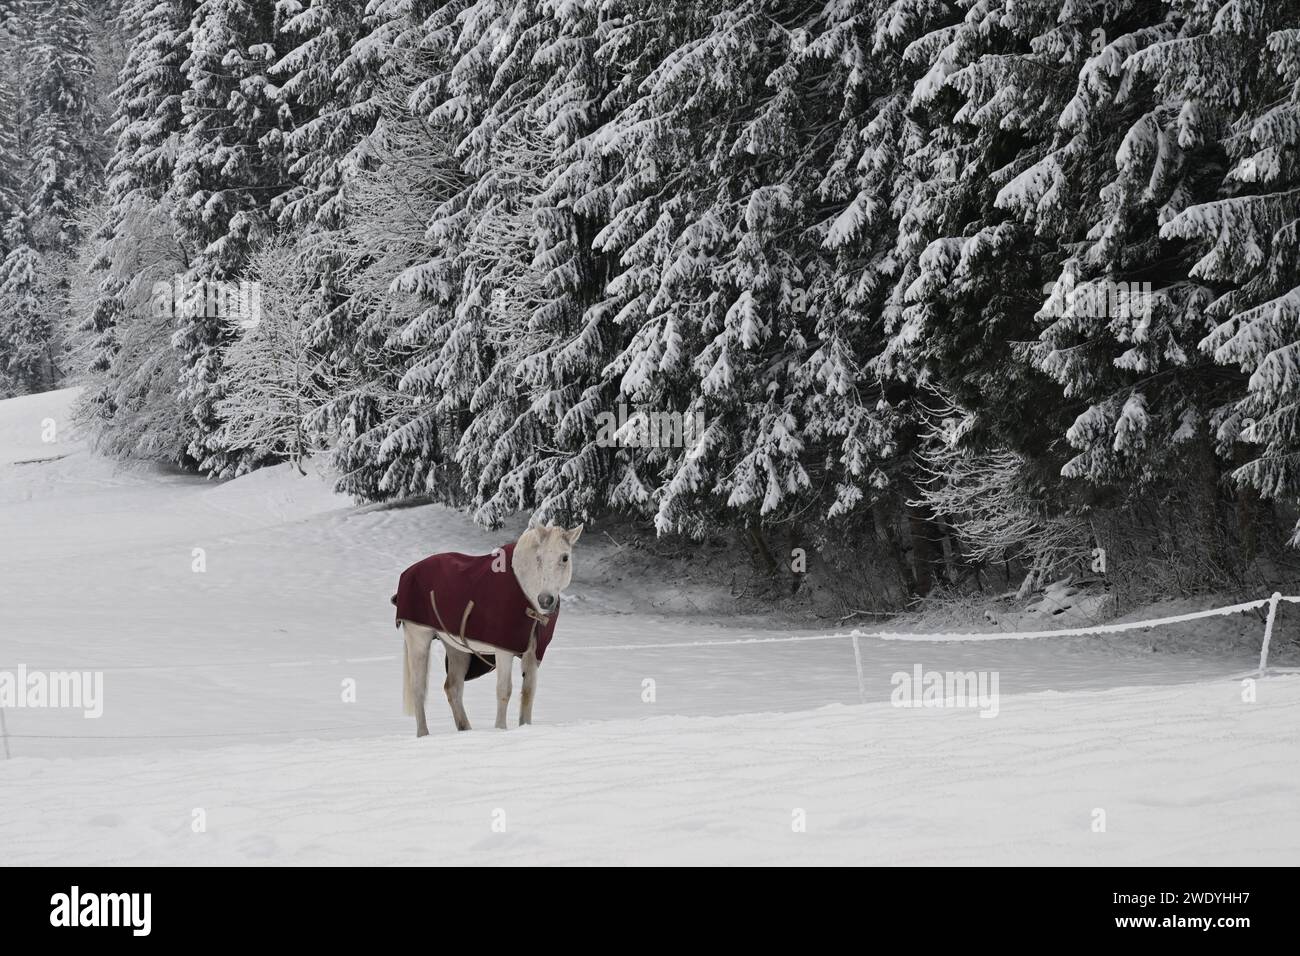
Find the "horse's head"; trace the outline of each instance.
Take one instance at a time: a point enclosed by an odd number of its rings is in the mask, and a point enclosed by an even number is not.
[[[517,541],[513,554],[512,569],[524,593],[534,608],[544,614],[549,614],[557,608],[561,593],[571,582],[573,568],[572,551],[583,530],[583,524],[570,529],[554,526],[534,526],[525,531]]]

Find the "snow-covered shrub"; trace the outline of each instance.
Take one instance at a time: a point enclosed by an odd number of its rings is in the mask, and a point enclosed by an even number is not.
[[[62,272],[66,283],[65,302],[56,336],[62,347],[61,365],[67,385],[84,381],[98,354],[98,335],[85,318],[93,314],[100,292],[100,277],[94,268],[99,255],[99,243],[95,236],[104,224],[108,210],[106,201],[100,200],[81,210],[76,231],[80,238],[65,260]]]
[[[237,475],[267,461],[286,459],[301,467],[301,461],[320,445],[307,426],[307,416],[332,392],[318,354],[309,347],[306,331],[311,320],[309,292],[314,282],[310,259],[303,246],[283,239],[269,241],[254,252],[240,286],[243,311],[225,318],[242,329],[224,351],[218,387],[222,396],[215,407],[222,423],[212,443],[228,452],[228,460],[239,463],[231,474]]]
[[[917,456],[922,475],[914,502],[944,519],[960,541],[963,561],[976,567],[1001,562],[1015,562],[1025,573],[1020,589],[1021,597],[1070,572],[1088,570],[1092,561],[1093,535],[1087,515],[1077,508],[1051,508],[1048,488],[1040,472],[1021,453],[1008,449],[974,451],[962,448],[960,440],[972,418],[949,405],[948,414],[933,423]]]
[[[170,283],[183,268],[183,251],[172,236],[170,216],[166,204],[139,193],[124,197],[111,216],[113,240],[103,246],[93,274],[98,283],[95,310],[87,315],[87,332],[97,335],[79,413],[101,451],[114,456],[177,462],[185,461],[184,411],[177,398],[180,369],[178,357],[170,344],[174,326],[171,310],[159,308],[153,293],[157,283]],[[112,316],[111,323],[94,324],[100,309]]]

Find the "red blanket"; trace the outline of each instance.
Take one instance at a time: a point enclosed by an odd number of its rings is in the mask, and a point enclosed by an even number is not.
[[[395,601],[397,619],[410,621],[485,643],[519,654],[526,652],[535,621],[527,614],[531,606],[512,571],[512,560],[515,546],[513,542],[488,555],[468,555],[460,553],[435,554],[407,568],[401,575]],[[558,606],[545,625],[537,625],[535,657],[541,661],[554,633],[559,611]],[[478,676],[488,668],[472,668],[470,677]]]

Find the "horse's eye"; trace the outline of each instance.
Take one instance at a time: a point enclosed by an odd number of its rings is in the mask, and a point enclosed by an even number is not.
[[[565,554],[561,558],[562,563],[568,563],[569,561],[569,555]]]

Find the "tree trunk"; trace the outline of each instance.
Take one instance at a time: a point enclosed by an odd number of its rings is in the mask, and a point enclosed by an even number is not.
[[[912,546],[912,568],[914,587],[917,594],[924,595],[931,591],[934,583],[933,572],[938,557],[937,536],[932,513],[929,509],[922,506],[909,505],[907,509],[909,528]]]
[[[775,577],[778,572],[778,564],[767,543],[761,529],[756,526],[748,526],[747,533],[751,542],[770,574]]]
[[[1256,495],[1252,487],[1243,484],[1238,487],[1236,493],[1236,511],[1241,557],[1246,566],[1252,564],[1257,556],[1258,546],[1258,537],[1256,519]],[[1247,463],[1251,459],[1250,451],[1241,443],[1237,443],[1234,448],[1234,464],[1239,467]]]

